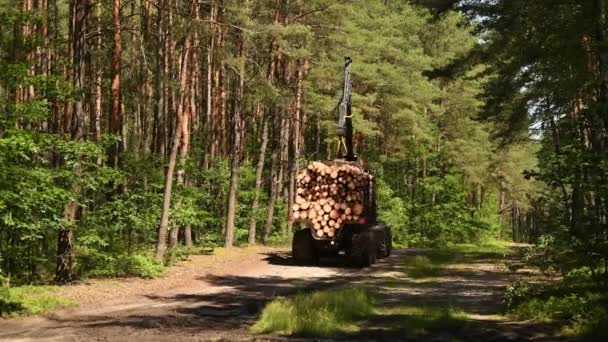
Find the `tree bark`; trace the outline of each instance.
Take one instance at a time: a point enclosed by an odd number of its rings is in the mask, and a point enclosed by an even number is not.
[[[262,118],[263,122],[262,125],[261,142],[259,152],[258,161],[256,169],[256,185],[253,203],[252,205],[248,237],[248,241],[250,245],[256,245],[256,231],[257,219],[256,214],[259,204],[259,199],[260,191],[262,187],[263,179],[262,180],[265,158],[266,151],[268,140],[268,121],[266,118]]]
[[[121,78],[122,56],[121,25],[121,0],[113,0],[113,15],[112,13],[114,33],[113,34],[112,73],[111,94],[111,108],[110,129],[110,133],[118,136],[122,136],[122,128],[123,122],[121,100]],[[121,143],[117,142],[114,146],[111,155],[111,164],[117,167],[118,163],[119,154],[121,150]]]
[[[299,168],[299,161],[301,150],[300,144],[301,140],[300,136],[301,132],[301,106],[303,90],[303,82],[305,63],[299,60],[297,68],[298,68],[296,78],[296,89],[294,105],[294,114],[292,118],[292,129],[293,135],[290,139],[292,149],[289,168],[289,177],[288,212],[290,211],[294,203],[295,197],[296,177],[297,171]],[[288,220],[287,232],[290,237],[292,231],[292,220]]]
[[[85,89],[85,72],[86,34],[88,29],[87,22],[89,6],[89,0],[76,0],[72,5],[72,17],[71,21],[74,23],[71,42],[73,55],[71,58],[73,62],[72,67],[72,81],[75,89]],[[75,199],[70,199],[64,207],[64,217],[67,224],[59,230],[57,248],[57,258],[55,277],[55,282],[60,283],[66,283],[72,280],[73,231],[73,227],[76,220],[79,207]],[[83,140],[85,136],[84,117],[84,99],[81,98],[74,102],[70,126],[71,138],[74,142]],[[80,193],[80,187],[75,180],[72,186],[72,193],[74,197],[78,197]],[[75,175],[78,176],[80,172],[78,167],[75,171]]]
[[[242,114],[245,71],[245,41],[244,33],[241,33],[239,48],[239,82],[235,101],[233,118],[232,123],[232,151],[231,170],[230,185],[228,199],[225,233],[225,247],[229,248],[233,246],[234,242],[235,224],[235,218],[237,207],[238,192],[239,172],[242,153],[242,141],[241,141],[243,126]]]
[[[102,44],[101,21],[101,3],[97,3],[95,7],[95,40],[95,50],[96,54],[92,65],[94,69],[93,73],[94,81],[93,79],[94,96],[93,107],[91,112],[92,116],[90,120],[91,124],[92,138],[94,142],[101,142],[101,128],[102,106],[102,63],[101,52]],[[99,164],[102,161],[98,161]]]
[[[209,23],[210,35],[207,52],[206,97],[206,117],[205,121],[206,143],[207,150],[204,157],[203,169],[208,170],[210,161],[214,158],[215,151],[213,113],[213,104],[212,100],[213,94],[213,57],[215,42],[215,31],[216,9],[216,0],[212,0],[209,16]]]
[[[187,100],[188,77],[188,68],[191,39],[189,34],[185,40],[184,47],[182,51],[182,59],[179,82],[179,95],[178,106],[176,112],[176,124],[175,124],[168,167],[166,172],[160,225],[159,225],[155,257],[157,260],[162,262],[164,257],[164,253],[166,249],[167,231],[168,230],[172,191],[174,172],[183,129],[182,124],[185,104]]]

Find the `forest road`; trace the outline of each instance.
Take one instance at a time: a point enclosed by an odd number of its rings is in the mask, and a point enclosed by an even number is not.
[[[389,306],[410,303],[438,303],[462,308],[483,328],[474,330],[473,340],[493,341],[548,340],[549,332],[543,328],[495,318],[502,311],[502,293],[514,275],[495,260],[480,257],[465,264],[452,265],[432,281],[422,283],[405,277],[403,269],[407,258],[426,251],[414,249],[395,250],[392,256],[366,269],[346,268],[341,260],[325,260],[323,267],[303,267],[294,265],[288,250],[262,247],[245,249],[216,256],[195,256],[170,270],[160,278],[148,280],[140,279],[102,280],[66,287],[63,291],[64,297],[76,299],[82,304],[77,307],[66,308],[47,315],[0,320],[0,341],[251,341],[284,340],[292,338],[252,334],[249,329],[265,304],[275,296],[292,294],[296,292],[360,284],[371,286],[377,291],[380,304]],[[336,339],[343,340],[404,340],[401,334],[376,327],[364,326],[358,334]],[[451,338],[440,334],[433,341],[447,341]],[[388,278],[393,280],[390,285],[383,285]],[[399,279],[398,287],[393,279]]]

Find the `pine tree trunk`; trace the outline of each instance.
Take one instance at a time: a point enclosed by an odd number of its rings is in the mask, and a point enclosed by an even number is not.
[[[168,167],[165,178],[165,183],[163,197],[163,203],[157,241],[155,257],[158,261],[162,262],[166,248],[167,232],[168,228],[174,172],[183,129],[182,124],[184,113],[184,109],[187,99],[189,52],[191,43],[189,35],[185,41],[182,53],[182,59],[179,82],[179,95],[178,106],[176,112],[176,124],[175,124]]]
[[[165,116],[164,105],[164,82],[165,78],[164,71],[164,49],[165,31],[164,27],[165,17],[163,13],[166,0],[161,0],[157,12],[157,38],[156,36],[157,57],[155,83],[155,90],[156,104],[154,122],[153,153],[164,155],[165,151],[164,148],[165,144],[164,137],[164,120]]]
[[[93,64],[94,69],[93,74],[94,79],[93,83],[94,91],[94,100],[91,120],[91,125],[92,137],[94,141],[99,143],[101,140],[101,128],[102,106],[102,59],[101,52],[102,44],[101,21],[101,5],[99,2],[95,7],[95,35],[96,33],[95,42],[95,49],[96,55]],[[97,162],[100,164],[101,160]]]
[[[280,189],[280,177],[279,179],[280,157],[279,143],[277,141],[278,129],[276,121],[273,130],[273,141],[271,162],[270,187],[270,191],[267,204],[267,214],[264,229],[264,243],[267,243],[272,232],[274,217],[274,209],[277,196]]]
[[[215,35],[216,5],[215,0],[212,0],[209,16],[210,35],[207,52],[206,98],[206,117],[205,121],[206,143],[207,150],[204,157],[203,168],[206,171],[209,167],[210,162],[214,157],[214,130],[213,115],[212,111],[213,105],[212,99],[213,95],[213,57],[215,41]]]
[[[122,55],[121,24],[121,0],[113,0],[113,10],[112,14],[113,20],[113,26],[114,30],[113,35],[112,66],[111,101],[110,131],[113,135],[122,136],[122,128],[123,124],[121,100],[121,77]],[[116,167],[118,164],[118,160],[121,149],[121,143],[117,142],[113,148],[110,163]]]
[[[263,180],[263,173],[265,158],[266,151],[268,140],[268,121],[266,118],[262,118],[263,122],[261,141],[259,152],[258,161],[256,169],[256,185],[253,203],[252,205],[248,237],[248,241],[250,245],[256,245],[256,230],[257,220],[256,213],[258,209],[259,203],[259,197],[262,186]]]
[[[231,172],[226,221],[225,236],[225,247],[229,248],[233,246],[234,242],[235,224],[235,218],[237,207],[238,192],[239,172],[242,153],[242,143],[241,138],[244,124],[242,116],[245,70],[245,51],[243,33],[241,33],[239,48],[239,81],[234,108],[232,136],[232,149]]]
[[[143,75],[142,87],[141,92],[143,97],[141,123],[143,138],[143,145],[144,151],[147,155],[154,150],[154,120],[149,117],[153,110],[152,100],[153,94],[153,89],[151,67],[148,63],[147,51],[153,51],[153,45],[151,44],[152,28],[151,0],[143,0],[141,4],[142,17],[141,22],[142,48],[144,49],[143,53],[143,60],[141,64],[141,71]]]
[[[73,52],[72,61],[72,80],[74,88],[81,90],[85,89],[85,56],[87,48],[86,42],[89,2],[88,0],[76,0],[72,5],[72,21],[74,24],[70,42],[72,46],[71,51]],[[55,277],[56,283],[66,283],[72,281],[72,275],[71,271],[72,265],[73,243],[73,229],[77,216],[79,207],[77,201],[71,200],[64,206],[64,218],[67,224],[59,230],[57,248],[57,259]],[[74,102],[70,125],[71,139],[74,141],[80,141],[85,138],[84,115],[84,99],[80,99]],[[73,196],[78,196],[81,191],[80,187],[76,181],[72,184],[72,190]],[[75,175],[80,175],[80,169],[77,167],[75,171]]]

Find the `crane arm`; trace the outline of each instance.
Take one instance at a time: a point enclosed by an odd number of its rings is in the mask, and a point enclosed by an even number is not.
[[[352,115],[351,102],[352,86],[350,78],[350,66],[353,60],[349,57],[345,57],[344,76],[344,81],[343,92],[339,107],[338,134],[340,141],[339,154],[339,158],[345,159],[347,161],[356,161],[358,157],[354,154],[353,141],[353,134]]]

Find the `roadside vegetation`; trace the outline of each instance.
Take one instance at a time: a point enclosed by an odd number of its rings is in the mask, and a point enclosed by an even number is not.
[[[0,317],[14,317],[19,316],[41,314],[63,307],[76,305],[77,303],[65,299],[58,295],[58,288],[54,286],[25,286],[14,288],[10,288],[7,286],[0,286]]]
[[[403,265],[393,270],[402,272],[402,275],[379,279],[373,279],[353,287],[330,290],[315,291],[274,299],[266,305],[251,329],[257,333],[268,333],[281,335],[326,337],[355,335],[359,333],[374,334],[375,329],[388,333],[393,337],[421,338],[425,336],[441,333],[453,336],[464,336],[469,329],[474,327],[467,313],[461,308],[454,306],[446,299],[438,303],[427,303],[423,300],[416,303],[388,301],[384,303],[380,298],[379,292],[386,288],[389,292],[399,290],[410,281],[432,281],[446,271],[446,267],[451,264],[483,259],[500,264],[504,256],[512,252],[504,242],[496,241],[477,246],[472,244],[453,244],[444,248],[421,250],[406,259]]]
[[[264,333],[275,333],[285,335],[299,335],[330,336],[340,333],[357,332],[356,322],[360,319],[368,316],[373,313],[374,307],[373,297],[367,289],[359,287],[354,288],[307,293],[303,293],[287,298],[278,298],[266,305],[257,321],[252,328],[253,332]]]
[[[330,336],[356,334],[365,322],[371,320],[384,320],[388,322],[387,328],[397,331],[408,337],[422,336],[441,331],[456,333],[460,332],[466,325],[466,315],[463,311],[449,307],[429,306],[412,306],[406,305],[387,308],[379,305],[374,298],[373,289],[361,286],[352,288],[298,294],[292,297],[275,299],[266,305],[258,319],[251,329],[257,333],[272,333],[280,335],[330,337]]]
[[[564,272],[563,275],[553,273],[553,277],[546,277],[540,276],[540,279],[522,280],[517,281],[507,288],[505,296],[505,301],[507,305],[507,312],[510,317],[520,320],[532,320],[547,323],[551,323],[559,327],[561,334],[587,341],[599,341],[608,339],[608,293],[604,276],[597,270],[593,271],[587,267],[581,267]]]

